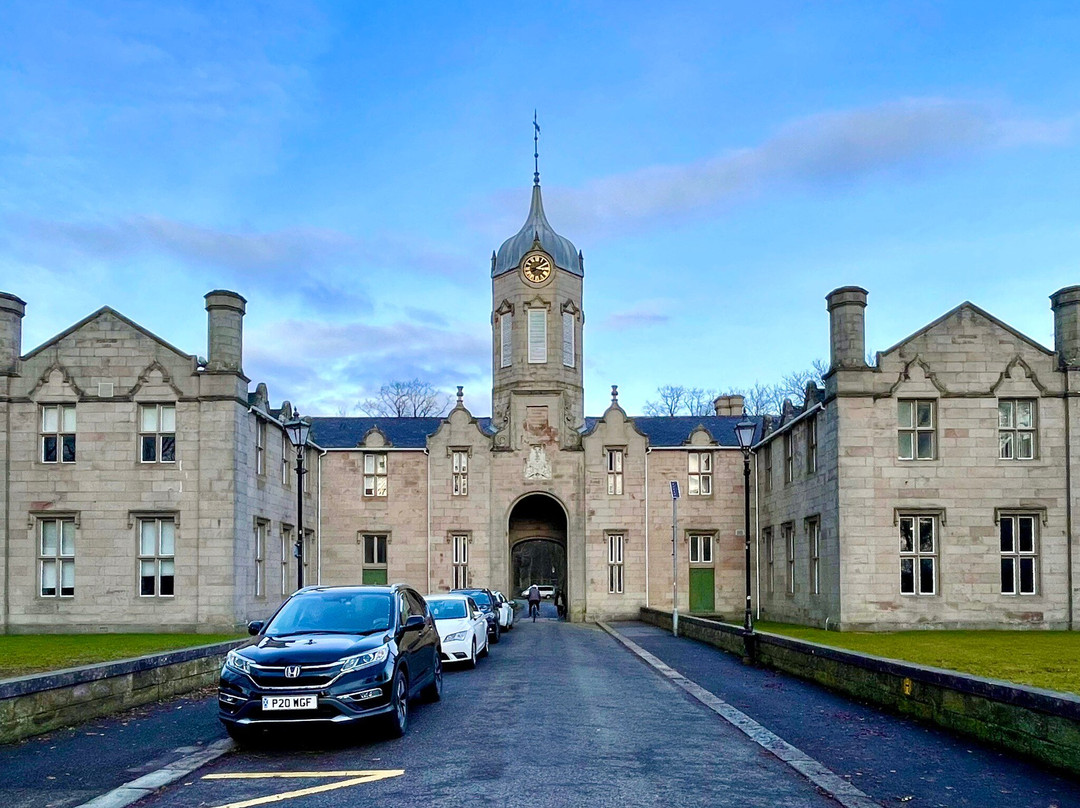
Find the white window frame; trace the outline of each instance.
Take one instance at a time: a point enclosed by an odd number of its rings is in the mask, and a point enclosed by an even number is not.
[[[808,538],[810,569],[810,593],[816,595],[821,593],[820,559],[821,555],[821,521],[819,517],[811,517],[806,520],[806,527]]]
[[[469,587],[469,552],[470,536],[466,533],[452,534],[451,538],[452,544],[452,576],[453,584],[452,589],[463,589]]]
[[[790,430],[783,435],[784,458],[784,480],[785,484],[791,483],[794,478],[794,443],[793,434]]]
[[[146,517],[137,520],[138,533],[136,537],[138,553],[138,591],[141,598],[175,598],[175,558],[176,522],[173,517]],[[153,580],[153,593],[143,593],[142,588],[143,572],[145,564],[151,564],[154,571]],[[143,542],[144,528],[147,524],[154,525],[154,552],[147,552]],[[161,583],[166,576],[165,569],[171,570],[167,577],[172,578],[172,592],[165,594]],[[170,525],[172,537],[171,552],[167,552],[164,525]]]
[[[1013,597],[1035,596],[1039,594],[1039,515],[1033,513],[1011,512],[999,514],[999,547],[1001,555],[1001,571],[1000,580],[1001,594]],[[1022,567],[1026,564],[1031,567],[1031,582],[1027,590],[1023,586]],[[1022,540],[1022,525],[1028,525],[1030,529],[1030,545],[1025,549]],[[1010,527],[1009,546],[1007,547],[1006,526]]]
[[[575,357],[576,351],[575,329],[576,327],[575,316],[572,312],[566,311],[563,314],[563,365],[570,368],[574,368],[576,363]]]
[[[817,472],[817,455],[818,443],[817,416],[816,414],[807,418],[806,427],[806,469],[808,476]]]
[[[283,430],[281,434],[281,447],[282,461],[281,465],[282,475],[282,485],[286,488],[292,488],[291,483],[292,477],[289,460],[290,460],[290,451],[292,448],[292,444],[288,437],[287,433]]]
[[[998,399],[999,459],[1023,461],[1036,459],[1038,451],[1038,400],[1033,398]],[[1025,406],[1030,408],[1027,417],[1025,426],[1020,412]]]
[[[511,311],[500,315],[500,368],[506,368],[512,366],[512,331],[513,315]]]
[[[934,596],[939,593],[939,562],[940,552],[939,519],[938,514],[913,511],[901,514],[897,517],[901,582],[899,594],[913,597]],[[932,581],[931,591],[924,591],[922,571],[925,567],[925,562],[929,562]],[[909,591],[904,590],[905,562],[911,565],[911,587]],[[930,544],[928,549],[923,548],[923,527],[930,526]],[[905,530],[910,534],[910,543],[905,537]]]
[[[625,533],[608,533],[607,537],[608,551],[608,594],[625,594],[625,568],[624,564],[625,550]]]
[[[165,403],[138,404],[137,413],[139,432],[138,454],[140,462],[146,464],[171,464],[176,462],[177,445],[176,440],[176,405]],[[153,428],[149,428],[144,416],[152,410],[154,414]],[[171,440],[172,459],[164,459],[166,444]],[[154,457],[147,459],[145,448],[152,445]],[[171,419],[172,429],[167,429],[167,424]],[[147,443],[148,438],[152,443]]]
[[[289,594],[289,564],[288,560],[292,547],[291,528],[284,525],[281,528],[281,594],[284,596]]]
[[[793,522],[786,522],[781,525],[781,533],[785,547],[785,560],[786,564],[785,571],[786,576],[785,581],[785,591],[787,595],[794,595],[795,591],[795,527]]]
[[[713,547],[714,539],[714,534],[708,533],[695,532],[688,534],[689,548],[689,563],[694,565],[707,566],[712,566],[714,557]]]
[[[265,475],[266,471],[266,451],[267,425],[266,421],[260,418],[256,418],[256,474],[260,476]]]
[[[363,456],[364,471],[363,494],[364,498],[384,498],[388,496],[388,453],[365,452]]]
[[[38,518],[38,595],[44,598],[69,599],[75,596],[75,536],[76,526],[74,518]],[[46,544],[46,525],[53,526],[55,546],[47,551]],[[52,572],[52,593],[46,592],[46,572],[50,568]],[[70,570],[70,588],[64,585],[64,570]]]
[[[937,399],[897,399],[897,427],[898,433],[897,456],[899,460],[910,461],[931,461],[937,459]],[[925,436],[929,441],[929,454],[923,450],[921,438]],[[924,412],[929,413],[929,420],[921,419]]]
[[[51,464],[71,464],[76,462],[76,404],[46,404],[41,406],[40,419],[41,431],[39,445],[41,462]],[[46,442],[52,439],[54,459],[49,461],[46,456]],[[70,459],[65,459],[66,449],[70,444],[71,454]]]
[[[625,449],[620,447],[609,447],[605,449],[607,475],[607,494],[613,496],[621,496],[624,491],[624,479],[623,472],[625,460]]]
[[[266,541],[269,524],[266,520],[257,520],[254,527],[255,598],[265,598],[265,567]]]
[[[688,477],[687,492],[689,496],[712,496],[712,488],[713,457],[711,451],[690,451],[687,458],[688,462]]]
[[[762,535],[765,546],[766,562],[766,593],[771,595],[774,591],[774,532],[771,525],[762,529]]]
[[[388,555],[389,533],[381,533],[369,532],[361,534],[362,542],[362,570],[371,569],[377,569],[388,570]],[[369,554],[370,548],[372,561],[368,562]]]
[[[548,310],[544,308],[528,308],[527,312],[528,332],[528,364],[546,364],[548,360],[547,353],[547,328]]]
[[[773,474],[772,461],[772,441],[761,447],[760,454],[762,458],[763,476],[763,483],[762,485],[763,491],[768,492],[772,490],[772,478]]]
[[[468,450],[462,449],[451,450],[452,482],[452,496],[461,497],[468,496],[468,477],[469,455]]]

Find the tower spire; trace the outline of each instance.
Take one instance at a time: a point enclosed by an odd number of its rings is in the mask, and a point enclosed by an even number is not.
[[[540,128],[537,121],[537,112],[534,108],[534,119],[533,123],[534,129],[534,186],[540,186],[540,178],[538,166],[538,137],[540,132]]]

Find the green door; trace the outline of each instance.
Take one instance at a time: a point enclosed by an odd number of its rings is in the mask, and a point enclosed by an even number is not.
[[[362,575],[362,583],[374,585],[387,585],[387,572],[386,568],[364,568]]]
[[[714,589],[714,569],[710,567],[691,567],[689,571],[690,609],[691,613],[710,613],[715,610]]]

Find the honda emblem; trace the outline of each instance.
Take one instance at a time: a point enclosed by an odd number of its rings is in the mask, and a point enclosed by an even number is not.
[[[300,666],[293,665],[291,666],[285,666],[285,677],[291,679],[299,677],[301,670]]]

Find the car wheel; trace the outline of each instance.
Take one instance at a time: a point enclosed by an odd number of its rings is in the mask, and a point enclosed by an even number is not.
[[[465,662],[468,668],[472,669],[476,668],[478,655],[475,636],[473,637],[470,658]]]
[[[501,637],[501,628],[498,622],[496,622],[494,632],[491,638],[491,642],[495,644],[499,644]]]
[[[404,671],[400,670],[395,674],[391,691],[391,703],[392,709],[388,716],[387,734],[393,738],[399,738],[405,735],[408,724],[408,682]]]
[[[443,674],[441,657],[441,653],[436,653],[434,674],[432,682],[422,691],[422,696],[425,701],[431,703],[440,701],[442,696],[443,682]]]

